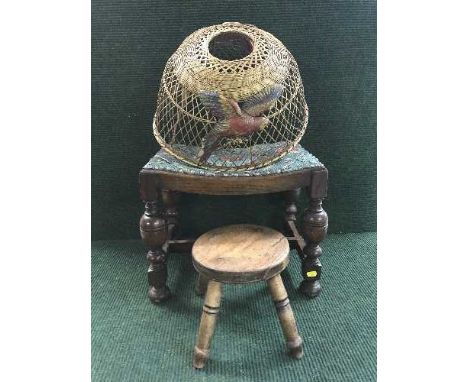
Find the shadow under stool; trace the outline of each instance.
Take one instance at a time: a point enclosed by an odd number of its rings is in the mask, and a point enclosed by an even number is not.
[[[275,305],[290,357],[301,358],[303,354],[303,342],[298,332],[293,312],[280,273],[285,269],[289,262],[289,243],[286,237],[277,231],[266,227],[251,225],[231,225],[212,230],[199,237],[195,242],[192,249],[193,263],[201,278],[207,280],[207,287],[198,335],[193,357],[193,366],[198,369],[203,368],[208,358],[211,341],[214,331],[221,300],[223,284],[237,284],[266,281],[270,293]]]

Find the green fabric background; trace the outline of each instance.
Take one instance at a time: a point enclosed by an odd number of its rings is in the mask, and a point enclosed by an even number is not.
[[[203,371],[194,371],[190,364],[202,308],[203,300],[194,293],[196,273],[188,255],[170,255],[168,263],[169,270],[168,285],[175,295],[162,305],[153,306],[146,297],[147,285],[145,275],[147,266],[142,241],[98,241],[93,243],[92,252],[92,380],[96,382],[107,381],[129,381],[134,382],[157,381],[251,381],[368,382],[376,380],[376,250],[375,233],[329,235],[324,244],[322,293],[318,299],[308,300],[295,289],[301,280],[299,260],[295,252],[291,252],[291,261],[286,271],[282,274],[296,318],[299,331],[304,341],[304,356],[299,362],[286,357],[284,341],[274,307],[264,283],[226,286],[215,334],[213,338],[211,358]]]
[[[152,134],[151,122],[155,107],[155,97],[165,62],[186,36],[201,27],[226,21],[238,21],[254,24],[274,34],[286,45],[298,61],[310,111],[310,124],[301,144],[316,155],[328,168],[330,177],[329,196],[324,205],[329,214],[330,232],[376,231],[376,1],[164,1],[92,0],[92,239],[117,239],[138,238],[138,220],[143,207],[139,200],[137,177],[138,171],[158,149]],[[214,226],[234,222],[247,222],[276,226],[282,212],[269,208],[270,204],[278,201],[276,196],[260,196],[244,198],[217,198],[187,196],[182,199],[182,224],[187,233],[194,236]]]

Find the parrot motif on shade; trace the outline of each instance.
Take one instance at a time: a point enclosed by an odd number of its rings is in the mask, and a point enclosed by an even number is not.
[[[205,163],[211,155],[218,147],[221,139],[227,137],[231,138],[236,137],[246,136],[263,129],[267,127],[270,121],[261,115],[272,107],[280,97],[284,89],[282,85],[276,84],[257,93],[243,101],[240,107],[238,102],[232,99],[215,92],[202,91],[198,94],[203,104],[217,120],[217,122],[211,131],[207,133],[203,140],[201,149],[198,155],[198,163]]]

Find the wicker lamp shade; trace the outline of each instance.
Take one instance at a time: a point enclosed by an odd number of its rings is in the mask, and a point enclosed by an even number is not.
[[[297,64],[292,55],[281,42],[272,35],[252,25],[229,22],[200,29],[187,37],[168,61],[164,70],[158,95],[153,125],[154,134],[159,144],[176,157],[192,165],[221,170],[231,170],[255,168],[269,164],[285,155],[298,143],[305,131],[308,119],[308,109],[305,101],[303,87]]]

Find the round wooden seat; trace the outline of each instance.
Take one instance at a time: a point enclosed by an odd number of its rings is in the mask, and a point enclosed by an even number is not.
[[[289,242],[280,232],[266,227],[246,224],[226,226],[209,231],[198,238],[194,244],[192,251],[194,266],[198,272],[208,279],[226,283],[244,283],[267,280],[278,274],[285,269],[289,261]]]

